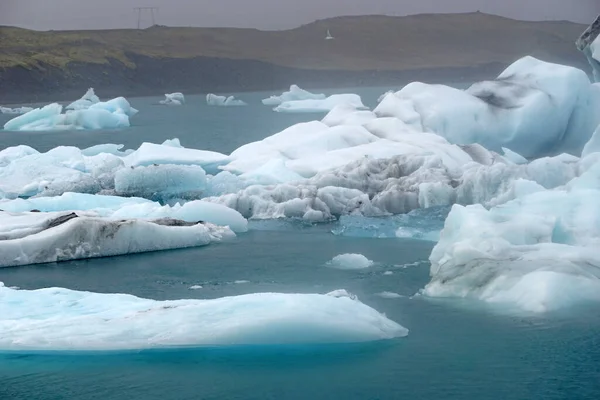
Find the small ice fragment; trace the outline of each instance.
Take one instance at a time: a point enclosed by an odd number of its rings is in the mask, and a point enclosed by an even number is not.
[[[373,265],[373,261],[370,260],[361,254],[354,254],[349,253],[336,256],[330,261],[325,265],[331,268],[341,269],[348,270],[352,270],[363,269],[368,268]]]
[[[405,297],[395,292],[384,291],[382,292],[376,294],[376,295],[382,298],[389,299],[395,299],[403,297]]]
[[[190,286],[189,289],[192,290],[196,290],[204,288],[200,285],[192,285],[194,286]]]

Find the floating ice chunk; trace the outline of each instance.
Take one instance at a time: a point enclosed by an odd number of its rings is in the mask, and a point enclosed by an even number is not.
[[[353,254],[349,253],[347,254],[343,254],[336,256],[325,265],[329,267],[337,269],[350,270],[365,269],[370,267],[373,265],[373,261],[367,259],[364,255],[360,254]]]
[[[188,288],[191,290],[198,290],[204,288],[200,285],[193,285]]]
[[[105,153],[106,154],[110,154],[122,157],[126,156],[132,153],[134,150],[130,149],[123,151],[120,150],[125,146],[121,144],[100,144],[81,150],[82,155],[90,157]]]
[[[500,206],[487,210],[480,205],[466,206],[454,206],[446,221],[440,240],[431,253],[431,282],[423,289],[426,295],[440,297],[468,297],[495,303],[505,303],[528,311],[539,312],[550,311],[588,301],[600,301],[600,257],[596,249],[600,243],[600,214],[597,210],[597,199],[600,194],[600,168],[591,167],[587,173],[596,175],[596,179],[586,178],[566,190],[544,190],[523,196]]]
[[[576,42],[577,48],[585,54],[592,68],[592,71],[596,82],[600,82],[600,14],[596,19],[582,34]]]
[[[501,147],[509,148],[525,157],[533,157],[551,153],[569,152],[578,155],[600,121],[600,114],[596,111],[600,105],[600,92],[592,86],[585,72],[572,67],[542,62],[532,57],[525,57],[510,65],[496,80],[476,83],[464,91],[441,85],[429,85],[417,82],[411,83],[395,94],[386,96],[374,111],[379,117],[397,117],[413,128],[425,132],[436,133],[457,144],[479,143],[489,149],[499,151]]]
[[[237,99],[233,96],[221,96],[213,94],[208,94],[206,97],[207,104],[210,106],[245,106],[248,104],[243,101]]]
[[[272,96],[261,101],[265,105],[277,106],[284,102],[290,101],[301,100],[321,100],[327,97],[323,94],[314,94],[298,87],[297,85],[291,85],[288,92],[284,92],[279,96]]]
[[[191,149],[173,146],[170,142],[162,145],[144,142],[136,151],[124,158],[125,165],[130,167],[145,166],[156,164],[191,165],[196,165],[201,167],[208,173],[215,173],[219,172],[218,167],[227,163],[231,159],[227,156],[220,153],[209,151]]]
[[[9,121],[4,125],[4,129],[10,131],[40,131],[63,130],[80,130],[113,129],[130,126],[128,113],[133,116],[133,108],[130,108],[126,111],[120,108],[112,108],[116,103],[112,104],[112,100],[106,103],[97,103],[91,106],[87,109],[82,109],[75,111],[70,111],[62,115],[62,105],[55,103],[33,110]],[[126,103],[126,99],[120,98]],[[100,107],[100,105],[106,105],[106,107]]]
[[[311,344],[367,342],[407,336],[408,330],[366,305],[350,298],[316,294],[295,294],[261,293],[207,300],[189,300],[155,301],[124,294],[105,294],[75,291],[61,288],[51,288],[35,290],[15,290],[0,286],[0,329],[3,333],[0,339],[0,350],[10,351],[63,350],[122,350],[192,346]],[[164,329],[176,325],[178,329]]]
[[[230,229],[209,224],[187,224],[177,220],[148,221],[140,220],[113,220],[70,213],[35,213],[13,214],[0,211],[0,267],[4,267],[119,255],[206,245],[211,242],[234,236]]]
[[[504,154],[504,158],[505,157],[512,162],[516,164],[527,164],[528,160],[522,156],[515,152],[507,148],[503,147],[502,150]]]
[[[232,283],[237,284],[243,284],[250,283],[250,281],[246,280],[237,280]]]
[[[118,195],[140,197],[157,200],[164,200],[172,198],[191,199],[200,198],[206,186],[206,174],[202,167],[195,165],[184,165],[156,164],[158,165],[143,166],[124,168],[117,171],[115,175],[115,190]]]
[[[384,291],[384,292],[377,293],[376,296],[387,299],[395,299],[405,297],[395,292]]]
[[[173,206],[162,206],[158,203],[142,198],[94,195],[77,193],[66,193],[56,197],[40,197],[28,199],[0,200],[0,209],[11,212],[24,212],[32,210],[38,210],[44,212],[73,211],[84,211],[91,212],[95,215],[112,219],[143,219],[152,220],[164,218],[176,219],[192,223],[207,222],[217,225],[230,227],[235,232],[247,232],[247,221],[236,211],[227,207],[202,201],[192,201],[181,205],[177,204]]]
[[[329,112],[339,105],[351,106],[358,110],[363,110],[367,108],[362,102],[362,100],[358,94],[336,94],[320,100],[316,100],[312,99],[308,100],[295,100],[282,102],[282,103],[273,109],[277,112],[298,113],[314,113]]]
[[[185,99],[184,95],[180,92],[177,92],[169,94],[165,94],[165,99],[160,101],[159,103],[161,104],[168,105],[181,105],[185,103]]]
[[[89,107],[90,111],[92,109],[104,110],[108,111],[113,114],[117,113],[117,114],[121,113],[131,117],[138,113],[138,110],[132,107],[128,101],[123,97],[119,97],[112,99],[105,102],[100,102],[93,104]]]
[[[14,108],[4,107],[0,106],[0,113],[3,114],[23,114],[31,111],[34,109],[31,107],[20,107]]]
[[[386,271],[382,274],[385,276],[389,276],[394,274],[393,271]]]
[[[94,88],[89,88],[85,94],[79,99],[71,103],[64,108],[70,110],[81,110],[88,109],[92,105],[100,102],[99,97],[95,93]]]

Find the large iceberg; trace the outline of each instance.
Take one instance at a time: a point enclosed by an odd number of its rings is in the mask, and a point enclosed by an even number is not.
[[[165,94],[165,99],[160,101],[159,103],[161,104],[168,105],[181,105],[185,103],[185,99],[184,95],[180,92],[176,92],[169,94]]]
[[[262,102],[264,105],[277,106],[284,102],[300,100],[321,100],[326,98],[325,94],[315,94],[305,90],[294,84],[290,86],[289,91],[285,92],[278,96],[273,95],[266,99],[263,99]]]
[[[144,198],[97,195],[78,193],[66,193],[55,197],[39,197],[27,199],[0,200],[0,210],[16,213],[27,212],[34,210],[44,212],[85,211],[87,215],[108,218],[115,220],[128,219],[138,219],[155,220],[167,218],[180,220],[191,223],[206,222],[221,226],[227,226],[235,232],[247,232],[247,221],[237,212],[230,208],[216,204],[198,200],[187,202],[182,205],[178,203],[172,206],[160,204]]]
[[[161,219],[150,221],[138,219],[115,220],[82,213],[64,212],[43,213],[39,212],[11,213],[0,211],[0,267],[5,267],[99,257],[200,246],[234,236],[233,232],[228,228],[206,223],[188,223],[174,219]]]
[[[356,109],[366,109],[367,107],[363,104],[360,96],[356,94],[335,94],[323,99],[292,100],[283,102],[274,108],[274,111],[278,112],[293,113],[326,113],[332,110],[337,106],[350,106]]]
[[[584,32],[576,42],[577,48],[585,54],[592,68],[592,71],[596,82],[600,82],[600,14],[596,19]]]
[[[595,153],[579,162],[580,175],[561,188],[549,191],[532,182],[522,181],[520,185],[529,188],[514,200],[488,210],[480,205],[463,206],[455,205],[447,218],[440,240],[431,254],[431,281],[424,289],[424,294],[437,297],[468,297],[519,308],[533,312],[551,311],[579,303],[600,300],[600,254],[597,249],[600,244],[600,214],[598,210],[598,199],[600,195],[600,153]]]
[[[236,99],[234,96],[223,96],[212,94],[208,94],[206,97],[207,104],[210,106],[245,106],[247,105],[244,101]]]
[[[218,166],[228,163],[229,157],[219,153],[182,148],[176,139],[162,144],[143,143],[136,151],[121,151],[122,145],[100,145],[83,150],[73,147],[57,147],[45,153],[40,153],[28,146],[11,147],[0,151],[0,198],[7,198],[41,196],[55,196],[66,192],[97,193],[105,191],[131,196],[143,196],[165,201],[170,197],[199,198],[206,185],[205,172],[219,173]]]
[[[62,288],[49,288],[34,290],[17,290],[6,287],[0,281],[0,351],[61,351],[133,350],[157,348],[256,345],[351,343],[375,341],[407,336],[408,330],[342,290],[338,290],[329,294],[297,294],[261,293],[205,300],[182,300],[160,301],[140,298],[125,294],[106,294],[76,291]]]
[[[505,147],[527,158],[567,152],[578,156],[600,122],[600,86],[591,84],[585,72],[576,68],[544,62],[528,56],[517,61],[510,66],[495,80],[476,83],[465,91],[442,85],[431,85],[415,82],[408,85],[398,92],[386,96],[373,112],[380,117],[395,117],[419,131],[435,133],[444,137],[451,143],[460,144],[478,143],[490,150],[498,151]]]
[[[33,108],[31,107],[24,107],[26,106],[14,108],[4,107],[0,106],[0,113],[3,114],[24,114],[33,110]]]
[[[79,110],[88,109],[92,105],[100,102],[99,97],[95,93],[94,88],[89,88],[87,92],[79,99],[71,103],[64,108],[70,110]]]
[[[75,110],[69,110],[65,113],[62,113],[63,107],[57,103],[50,104],[41,108],[34,109],[7,122],[4,126],[4,130],[15,131],[41,131],[64,130],[80,130],[113,129],[126,127],[130,126],[129,118],[137,113],[137,110],[130,106],[129,102],[124,97],[120,97],[104,102],[100,102],[90,105],[89,107]]]

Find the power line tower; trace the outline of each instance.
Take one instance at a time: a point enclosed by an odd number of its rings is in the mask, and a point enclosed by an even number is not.
[[[138,12],[137,13],[137,29],[140,29],[141,25],[142,12],[146,11],[150,13],[152,22],[152,26],[156,25],[155,11],[158,12],[159,8],[157,7],[134,7],[133,10]]]

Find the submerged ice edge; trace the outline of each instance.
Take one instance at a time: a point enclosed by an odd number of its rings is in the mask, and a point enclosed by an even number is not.
[[[346,343],[368,342],[407,336],[408,330],[370,307],[360,302],[343,289],[327,294],[297,294],[263,293],[227,297],[210,300],[190,300],[156,301],[123,294],[106,294],[83,292],[60,288],[52,288],[33,290],[14,290],[0,285],[0,351],[30,351],[49,350],[86,351],[148,349],[155,348],[218,346]]]

